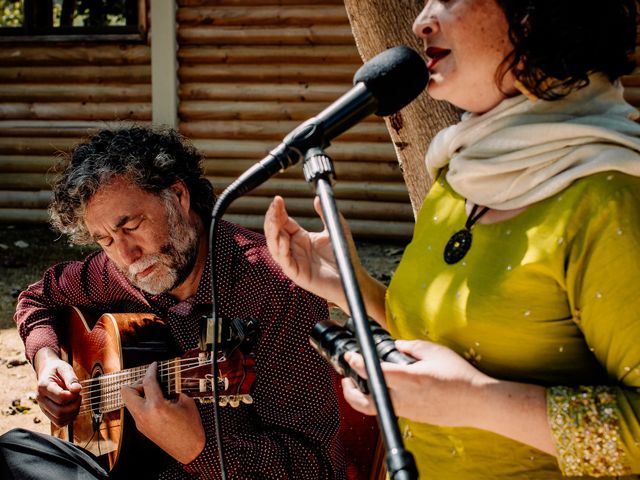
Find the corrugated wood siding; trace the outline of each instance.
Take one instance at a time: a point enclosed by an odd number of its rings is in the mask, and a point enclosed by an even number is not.
[[[100,44],[79,45],[3,45],[0,49],[0,153],[0,221],[47,221],[46,207],[51,197],[49,171],[60,152],[68,152],[75,143],[98,129],[116,125],[123,121],[132,121],[143,124],[151,121],[150,50],[146,45]]]
[[[317,114],[351,88],[353,76],[362,63],[357,52],[343,2],[338,0],[271,0],[179,0],[178,24],[180,99],[179,115],[181,132],[206,154],[206,171],[218,193],[246,169],[261,159],[301,122]],[[338,179],[334,188],[340,210],[349,220],[355,234],[364,236],[409,238],[412,230],[413,216],[406,189],[386,127],[381,119],[371,117],[336,139],[326,152],[333,158]],[[289,212],[308,227],[318,228],[320,224],[313,209],[311,187],[304,180],[300,164],[278,175],[230,206],[226,218],[253,228],[261,228],[265,211],[274,193],[286,197]]]

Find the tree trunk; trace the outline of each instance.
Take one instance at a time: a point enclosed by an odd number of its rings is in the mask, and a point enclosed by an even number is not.
[[[425,168],[424,157],[430,141],[439,130],[458,121],[460,116],[455,108],[448,103],[434,101],[424,91],[416,100],[396,114],[385,118],[408,189],[413,210],[415,215],[431,185]],[[423,2],[418,0],[406,0],[402,2],[395,0],[345,0],[345,4],[359,53],[365,62],[385,49],[398,45],[406,45],[422,52],[422,45],[411,29],[414,20],[422,7]]]

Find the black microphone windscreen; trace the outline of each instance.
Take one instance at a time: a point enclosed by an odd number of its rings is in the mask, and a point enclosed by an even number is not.
[[[354,83],[363,82],[378,102],[378,107],[375,113],[379,116],[386,116],[396,112],[408,104],[422,92],[428,83],[429,73],[424,59],[414,50],[405,46],[396,46],[380,53],[362,65],[354,75]]]

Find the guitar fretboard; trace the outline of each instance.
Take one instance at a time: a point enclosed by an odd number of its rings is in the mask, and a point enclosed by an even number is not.
[[[148,369],[148,364],[111,373],[104,374],[82,381],[82,400],[79,415],[87,413],[102,414],[117,410],[124,406],[120,389],[124,386],[134,386],[142,381]],[[202,367],[212,367],[211,354],[207,353],[195,358],[176,358],[164,361],[158,362],[158,381],[165,395],[169,396],[173,394],[182,392],[187,393],[195,391],[211,390],[211,375],[189,375]]]

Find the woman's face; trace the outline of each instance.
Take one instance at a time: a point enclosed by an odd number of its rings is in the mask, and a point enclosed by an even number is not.
[[[501,63],[513,48],[508,36],[508,24],[503,12],[495,0],[428,0],[424,8],[415,21],[413,27],[415,34],[423,40],[430,73],[430,80],[427,88],[430,95],[434,98],[447,101],[464,110],[476,113],[483,113],[493,108],[505,98],[518,93],[514,86],[514,77],[510,72],[505,76],[500,89],[496,83],[496,73]]]

